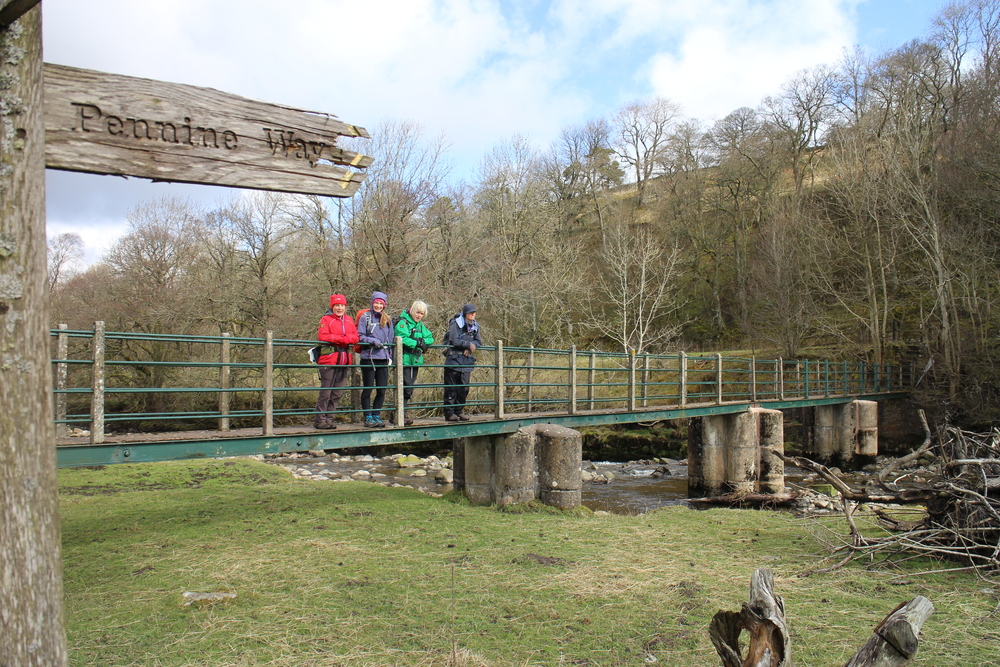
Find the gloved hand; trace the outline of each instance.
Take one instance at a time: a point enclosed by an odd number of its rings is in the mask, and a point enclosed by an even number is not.
[[[426,342],[422,341],[418,341],[417,347],[420,351],[421,353],[425,353],[429,349],[429,345]]]
[[[379,350],[384,348],[385,347],[383,343],[379,341],[377,341],[372,344],[372,347]]]

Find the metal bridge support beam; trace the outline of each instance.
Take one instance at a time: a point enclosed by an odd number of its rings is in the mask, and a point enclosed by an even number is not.
[[[515,433],[464,438],[464,442],[456,442],[455,451],[462,449],[464,461],[461,471],[456,470],[456,479],[463,478],[465,494],[473,504],[495,504],[503,506],[539,499],[546,504],[566,509],[579,506],[581,500],[582,478],[582,436],[574,430],[554,425],[543,424],[522,428]],[[455,457],[455,466],[459,467],[459,456]]]
[[[775,493],[784,490],[784,467],[774,452],[783,452],[783,416],[781,411],[752,408],[742,413],[694,418],[689,421],[688,452],[688,497],[714,496],[729,492],[742,493],[762,492]]]
[[[843,467],[852,466],[856,456],[875,456],[878,452],[878,411],[877,402],[856,400],[849,403],[816,406],[814,410],[815,418],[813,429],[813,446],[806,454],[824,464],[834,464]]]

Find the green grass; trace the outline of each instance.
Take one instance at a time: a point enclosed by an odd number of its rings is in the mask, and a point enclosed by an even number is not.
[[[72,666],[249,666],[308,667],[384,665],[644,665],[645,651],[670,666],[719,664],[706,629],[716,610],[739,610],[755,567],[772,568],[778,593],[784,597],[797,666],[843,665],[894,605],[922,593],[938,607],[925,627],[916,665],[996,665],[1000,640],[999,587],[964,573],[898,577],[899,572],[871,572],[858,567],[803,579],[794,575],[817,564],[832,533],[843,528],[836,519],[823,528],[783,513],[672,508],[634,517],[537,511],[505,512],[364,482],[328,483],[295,481],[284,470],[253,461],[235,460],[126,465],[60,471],[67,624]],[[182,592],[236,592],[237,599],[211,604],[183,606]],[[911,573],[933,566],[926,560],[906,564]]]

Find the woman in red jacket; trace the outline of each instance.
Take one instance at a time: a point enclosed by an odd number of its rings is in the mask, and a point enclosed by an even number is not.
[[[330,416],[338,407],[353,359],[351,347],[359,341],[357,328],[351,316],[346,314],[347,300],[343,294],[333,294],[330,299],[330,308],[319,324],[317,339],[323,343],[322,351],[327,353],[321,355],[318,359],[321,388],[318,399],[314,424],[316,429],[333,429],[337,427]]]

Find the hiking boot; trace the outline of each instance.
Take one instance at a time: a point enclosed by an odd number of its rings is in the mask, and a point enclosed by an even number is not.
[[[386,425],[379,415],[372,415],[372,416],[376,423],[376,427],[379,428],[384,428],[387,426]]]
[[[451,422],[456,422],[461,421],[461,418],[457,415],[454,414],[450,414],[445,416],[445,420]]]
[[[469,417],[465,415],[457,415],[459,421],[461,421],[465,422],[470,421]]]
[[[322,430],[331,430],[336,429],[336,424],[331,421],[325,421],[314,424],[314,428]]]
[[[410,426],[414,423],[412,419],[408,418],[404,418],[404,426]]]
[[[368,428],[378,428],[382,426],[374,415],[366,415],[365,418],[364,426]]]

